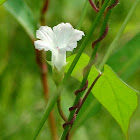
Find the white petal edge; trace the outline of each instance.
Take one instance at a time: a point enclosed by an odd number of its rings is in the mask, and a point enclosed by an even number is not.
[[[48,51],[48,50],[52,51],[53,49],[53,47],[52,49],[46,41],[38,40],[34,42],[34,44],[35,48],[39,50],[43,50]]]
[[[85,36],[84,32],[73,28],[71,24],[67,23],[62,23],[58,25],[53,28],[54,33],[56,37],[56,41],[59,48],[67,48],[62,50],[70,51],[74,51],[72,50],[77,47],[77,41],[81,40],[83,35],[84,36]]]
[[[54,37],[54,34],[52,29],[51,28],[51,27],[46,26],[42,26],[38,29],[41,31],[47,36],[49,36],[53,41]]]
[[[49,45],[54,48],[55,46],[55,37],[53,32],[51,28],[47,26],[42,26],[39,28],[40,29],[36,31],[36,37],[41,40],[48,42]]]

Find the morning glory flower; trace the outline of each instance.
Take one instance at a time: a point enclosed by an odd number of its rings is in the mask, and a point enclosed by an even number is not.
[[[73,51],[73,49],[77,47],[77,41],[81,40],[84,35],[84,32],[73,28],[71,24],[67,23],[61,23],[56,26],[54,26],[52,30],[49,26],[41,26],[36,32],[36,37],[41,40],[39,40],[35,41],[34,44],[36,49],[41,50],[50,51],[52,52],[52,56],[51,61],[53,67],[55,66],[58,71],[60,71],[66,64],[66,51]]]

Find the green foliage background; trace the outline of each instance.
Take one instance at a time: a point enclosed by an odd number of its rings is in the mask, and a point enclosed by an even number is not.
[[[2,6],[0,6],[0,139],[5,140],[31,139],[31,138],[44,112],[45,104],[40,78],[39,69],[35,60],[35,53],[33,45],[29,37],[25,31],[13,16]],[[127,84],[140,91],[140,16],[139,18],[140,9],[137,8],[118,44],[117,48],[109,59],[108,63]],[[100,140],[125,140],[124,136],[121,130],[115,121],[107,111],[102,106],[99,111],[93,115],[88,116],[76,131],[73,137],[73,140],[89,140],[93,139]],[[52,27],[62,22],[70,22],[75,28],[78,23],[82,10],[85,1],[83,0],[78,1],[74,0],[59,0],[61,1],[51,0],[46,17],[47,25]],[[102,42],[99,51],[98,58],[96,62],[97,68],[106,51],[119,29],[132,5],[135,0],[121,0],[119,5],[112,11],[111,18],[109,22],[110,28],[108,36]],[[71,78],[63,92],[62,102],[63,108],[67,115],[69,114],[68,109],[72,104],[74,99],[73,91],[79,86],[79,82],[72,78]],[[131,119],[129,131],[130,140],[139,140],[140,134],[140,105],[139,103],[138,108]],[[42,6],[43,0],[37,1],[39,0],[24,0],[31,10],[37,23],[40,17],[40,10]],[[83,24],[82,29],[86,34],[96,15],[90,6]],[[55,86],[52,80],[52,75],[50,66],[48,66],[48,77],[50,96],[52,96],[55,90]],[[38,140],[51,139],[48,123],[47,123],[44,128]],[[92,48],[91,47],[91,43],[98,35],[101,23],[99,23],[95,33],[94,32],[93,37],[86,48],[85,52],[90,56]],[[60,126],[64,123],[59,116],[56,107],[54,109],[59,135],[64,129]],[[50,60],[50,52],[47,52],[47,59]],[[133,37],[133,41],[129,42]]]

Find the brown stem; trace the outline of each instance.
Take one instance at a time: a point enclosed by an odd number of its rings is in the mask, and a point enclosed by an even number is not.
[[[44,92],[46,101],[48,101],[49,95],[48,85],[47,76],[47,66],[45,61],[46,57],[46,55],[44,51],[40,51],[36,49],[35,52],[36,50],[36,61],[39,67],[40,67],[41,75],[41,79]]]
[[[48,102],[49,96],[48,82],[47,79],[47,72],[46,57],[46,52],[44,51],[35,50],[36,52],[36,61],[40,69],[41,73],[41,79],[43,88],[46,101],[47,102]],[[50,128],[52,135],[52,139],[54,140],[58,140],[57,129],[57,128],[54,116],[53,111],[52,111],[49,116],[49,120]],[[42,9],[41,12],[41,16],[40,21],[41,25],[45,25],[46,24],[45,19],[45,14],[48,8],[49,0],[44,0],[44,4]]]
[[[52,135],[52,139],[54,140],[58,140],[57,128],[56,125],[54,115],[52,110],[49,116],[49,122]]]
[[[81,104],[78,108],[75,113],[76,113],[76,116],[78,114],[80,110],[87,98],[92,89],[96,83],[99,78],[100,78],[101,74],[99,74],[93,82],[86,94],[83,99]]]
[[[108,23],[107,26],[104,32],[101,36],[102,37],[100,37],[92,43],[92,48],[94,48],[96,44],[105,38],[108,33],[109,27]]]
[[[117,6],[117,5],[119,2],[119,0],[116,0],[113,4],[108,7],[107,6],[107,11],[110,10],[116,6]]]
[[[90,5],[91,5],[94,10],[94,11],[98,13],[99,11],[99,10],[96,6],[92,0],[89,0]]]
[[[45,16],[46,13],[48,9],[49,1],[50,0],[44,0],[44,4],[42,9],[41,12],[41,18],[40,16],[41,25],[46,25]]]
[[[96,40],[92,43],[92,48],[94,48],[98,42],[99,43],[101,41],[107,36],[109,28],[109,27],[108,23],[107,26],[105,30],[101,36]],[[105,18],[109,10],[110,10],[116,6],[118,4],[119,0],[115,0],[114,3],[107,7],[104,13],[104,18]],[[92,0],[89,0],[90,5],[91,5],[95,12],[99,12],[100,9],[98,9]],[[102,5],[104,2],[104,0],[102,0]],[[101,7],[100,6],[100,8],[101,8]]]

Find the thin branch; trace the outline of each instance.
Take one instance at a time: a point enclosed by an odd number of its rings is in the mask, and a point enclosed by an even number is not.
[[[62,119],[63,119],[66,123],[68,119],[67,118],[64,113],[62,109],[61,102],[61,97],[60,95],[57,101],[57,107],[60,115]]]

